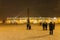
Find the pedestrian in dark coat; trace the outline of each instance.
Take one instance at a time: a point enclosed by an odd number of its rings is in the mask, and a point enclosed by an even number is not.
[[[30,30],[31,28],[31,26],[29,20],[27,20],[27,30]]]
[[[42,25],[44,31],[45,29],[45,23],[43,21]]]
[[[47,22],[45,22],[45,30],[47,30]]]
[[[54,25],[51,21],[49,24],[50,35],[53,35]]]
[[[47,23],[45,22],[43,22],[42,27],[43,25],[43,30],[47,30]]]

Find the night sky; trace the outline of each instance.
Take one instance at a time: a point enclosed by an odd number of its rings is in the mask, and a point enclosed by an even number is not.
[[[17,17],[15,16],[20,17],[26,17],[27,15],[27,8],[29,8],[29,13],[31,17],[35,16],[36,17],[42,16],[43,17],[47,16],[50,17],[60,16],[60,0],[0,0],[0,18],[13,17]]]

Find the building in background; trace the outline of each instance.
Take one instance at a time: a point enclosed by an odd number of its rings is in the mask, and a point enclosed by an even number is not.
[[[29,17],[30,23],[35,24],[39,24],[37,23],[43,22],[41,23],[45,22],[49,23],[51,21],[56,23],[60,23],[60,17],[52,17],[54,18],[48,17]],[[23,24],[27,23],[27,17],[21,17],[17,18],[13,17],[7,17],[5,21],[5,24]]]

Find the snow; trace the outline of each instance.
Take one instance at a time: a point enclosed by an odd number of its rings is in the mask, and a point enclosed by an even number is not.
[[[54,31],[54,34],[53,35],[49,35],[49,28],[46,32],[46,30],[44,31],[42,30],[42,26],[41,26],[37,24],[38,25],[31,24],[32,28],[31,30],[27,30],[26,28],[26,24],[22,25],[0,25],[0,40],[60,40],[60,26],[59,28],[60,25],[58,24],[57,23]]]

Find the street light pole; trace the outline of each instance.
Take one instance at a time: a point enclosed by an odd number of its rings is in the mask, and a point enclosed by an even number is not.
[[[28,19],[29,21],[29,8],[27,8],[27,13]]]

